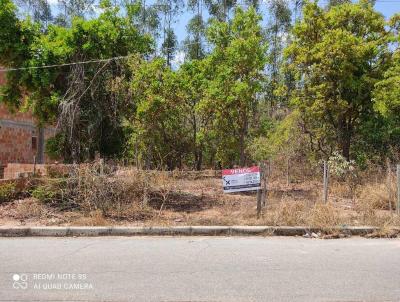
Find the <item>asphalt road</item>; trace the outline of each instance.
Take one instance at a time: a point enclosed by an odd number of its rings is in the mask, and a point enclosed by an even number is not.
[[[224,237],[118,237],[98,238],[42,238],[0,239],[0,301],[197,301],[400,301],[400,240],[368,239],[356,238],[335,240],[271,237],[228,238]]]

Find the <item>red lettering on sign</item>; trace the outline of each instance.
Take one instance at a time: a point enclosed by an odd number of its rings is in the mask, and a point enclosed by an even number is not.
[[[254,167],[242,168],[229,169],[225,169],[222,171],[222,175],[231,175],[240,174],[253,173],[260,172],[260,170],[258,166],[252,166]]]

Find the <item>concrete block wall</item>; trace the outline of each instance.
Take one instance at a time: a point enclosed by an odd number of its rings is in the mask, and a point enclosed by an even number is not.
[[[34,171],[34,164],[23,164],[9,163],[4,169],[4,179],[14,179],[18,178],[22,174],[26,174],[33,173]],[[46,173],[46,165],[42,164],[37,164],[36,167],[36,173],[43,175],[47,174]]]
[[[38,174],[45,176],[48,174],[48,169],[50,169],[54,172],[57,172],[61,174],[67,174],[70,170],[72,166],[63,164],[36,164],[36,166],[33,164],[25,164],[9,163],[4,169],[4,179],[16,179],[21,177],[19,176],[26,176],[29,174],[33,174],[34,170]]]

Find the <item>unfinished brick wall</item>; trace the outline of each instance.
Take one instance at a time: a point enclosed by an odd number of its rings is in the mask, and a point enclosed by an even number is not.
[[[33,118],[25,113],[21,114],[19,113],[14,115],[10,114],[4,105],[0,104],[0,164],[4,165],[8,163],[33,163],[35,155],[37,157],[39,132],[34,123]]]
[[[18,163],[25,164],[34,163],[35,158],[38,163],[44,163],[49,162],[49,160],[44,153],[44,146],[47,139],[55,134],[55,129],[50,127],[40,130],[37,126],[35,121],[31,113],[11,112],[4,104],[0,104],[0,178],[4,176],[2,172],[3,168],[9,163]],[[2,73],[0,73],[0,85],[4,83],[4,77]]]

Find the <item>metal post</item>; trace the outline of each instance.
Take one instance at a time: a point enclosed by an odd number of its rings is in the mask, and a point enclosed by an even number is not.
[[[34,156],[33,159],[34,164],[33,169],[33,174],[35,177],[36,173],[36,164],[37,160],[36,162],[36,156]]]
[[[290,159],[288,155],[287,157],[287,164],[286,162],[287,166],[287,176],[286,174],[287,178],[287,186],[291,185],[290,184]]]
[[[324,203],[327,203],[328,199],[328,166],[327,161],[324,161],[324,165],[323,180],[323,199]]]
[[[387,188],[389,196],[389,204],[388,204],[390,212],[392,213],[393,209],[392,208],[392,204],[394,197],[394,193],[392,190],[392,174],[390,161],[391,160],[387,159],[387,180],[386,178],[387,184]],[[378,181],[375,182],[378,183]],[[377,173],[376,174],[377,176]]]
[[[259,189],[257,191],[257,219],[261,218],[260,217],[261,211],[261,197],[262,193],[261,195],[262,192],[261,191],[263,190]]]
[[[397,209],[397,214],[400,214],[400,166],[398,163],[397,165],[396,175],[397,177],[397,204],[396,211]]]
[[[104,174],[104,160],[102,157],[99,161],[100,165],[100,175],[103,176]]]
[[[261,196],[262,202],[262,206],[265,207],[266,205],[267,186],[267,179],[268,181],[267,174],[267,170],[265,165],[263,165],[263,169],[262,178],[263,182],[262,193],[262,198]]]

